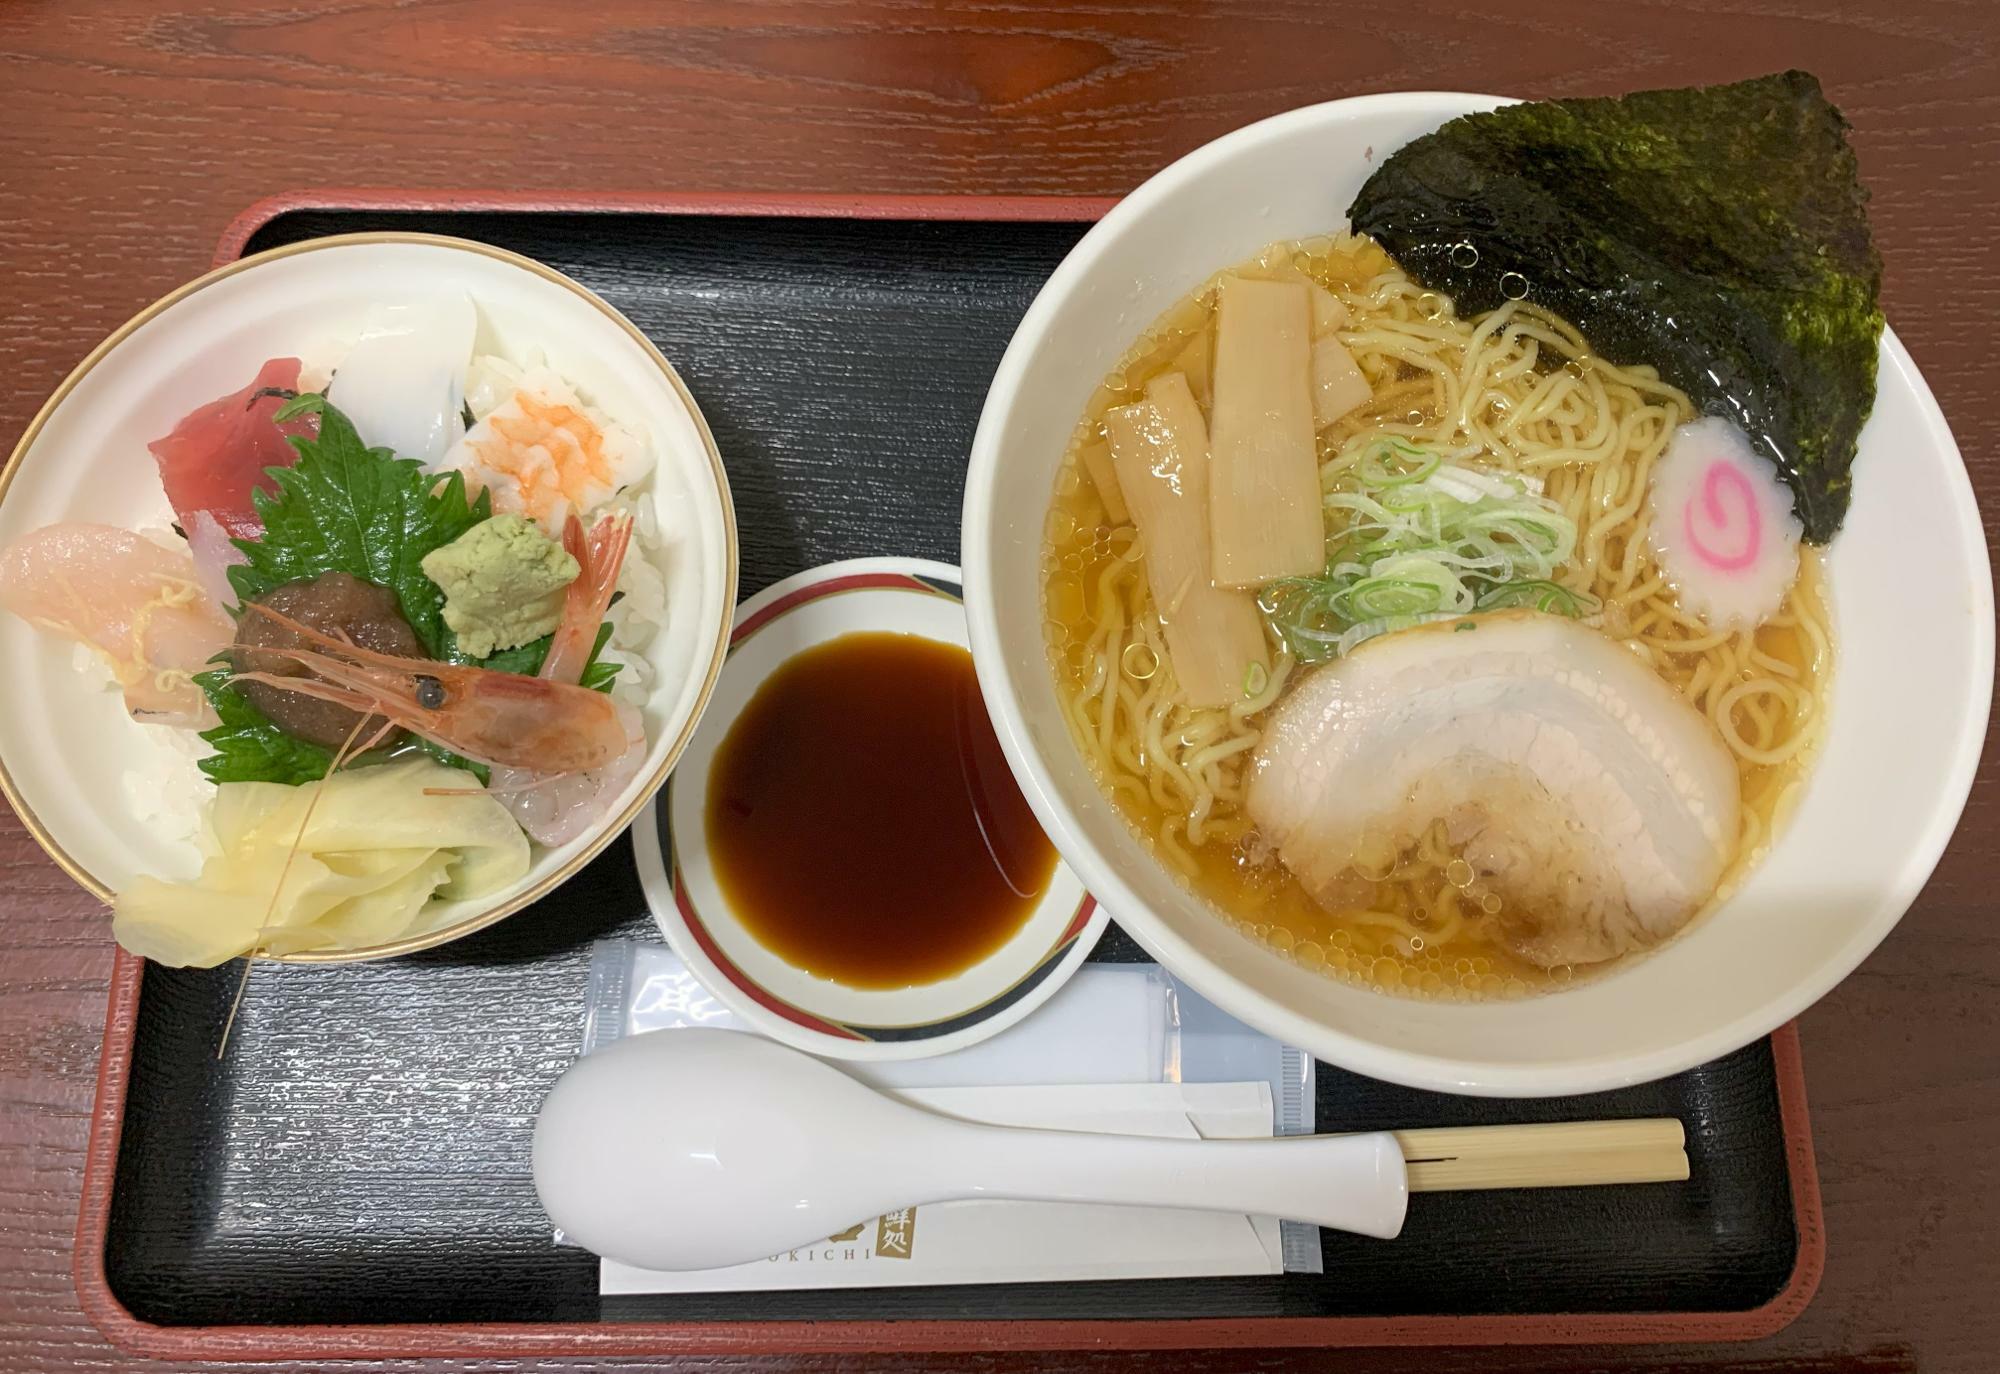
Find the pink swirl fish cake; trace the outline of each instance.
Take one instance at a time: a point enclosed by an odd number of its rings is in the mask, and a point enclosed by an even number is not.
[[[1652,470],[1648,495],[1648,540],[1657,565],[1684,609],[1714,629],[1753,629],[1777,611],[1797,576],[1802,525],[1793,512],[1793,497],[1771,463],[1755,452],[1742,432],[1723,418],[1709,417],[1681,426]]]

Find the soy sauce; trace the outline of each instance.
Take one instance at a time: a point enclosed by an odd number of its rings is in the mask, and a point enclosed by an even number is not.
[[[1056,856],[1012,778],[980,698],[969,653],[958,647],[913,635],[856,632],[814,647],[788,660],[764,682],[729,731],[712,762],[706,800],[707,846],[722,891],[734,913],[765,948],[802,970],[857,988],[884,989],[938,981],[964,971],[1002,946],[1024,923],[1050,881]]]

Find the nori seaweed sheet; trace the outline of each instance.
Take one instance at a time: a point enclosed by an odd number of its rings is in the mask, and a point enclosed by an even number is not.
[[[1848,507],[1856,439],[1874,401],[1881,267],[1843,118],[1810,74],[1794,71],[1728,85],[1523,104],[1455,119],[1386,158],[1348,210],[1353,230],[1373,236],[1419,283],[1451,296],[1462,316],[1482,315],[1518,295],[1572,322],[1601,356],[1621,365],[1650,363],[1706,412],[1727,416],[1773,459],[1791,486],[1808,541],[1823,544],[1838,531]]]

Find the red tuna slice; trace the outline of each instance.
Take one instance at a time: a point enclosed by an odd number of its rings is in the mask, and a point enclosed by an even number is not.
[[[251,500],[254,489],[276,490],[265,469],[291,466],[299,457],[284,436],[311,437],[316,431],[316,420],[309,416],[277,426],[271,418],[284,402],[277,395],[250,399],[261,388],[296,389],[302,367],[298,358],[275,358],[264,363],[250,386],[191,411],[168,435],[149,444],[158,463],[165,491],[183,529],[191,529],[194,513],[207,511],[232,538],[256,539],[263,530]]]

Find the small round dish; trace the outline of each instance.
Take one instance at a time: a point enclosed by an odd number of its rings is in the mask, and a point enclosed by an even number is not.
[[[514,913],[562,884],[623,830],[662,782],[692,735],[724,659],[737,567],[736,529],[726,474],[707,424],[676,371],[634,324],[582,285],[537,262],[485,244],[425,234],[368,233],[309,240],[233,262],[170,293],[117,330],[78,365],[31,422],[0,476],[0,548],[54,521],[88,520],[131,528],[164,527],[172,517],[148,446],[196,405],[241,387],[268,357],[313,356],[358,331],[370,307],[463,289],[478,308],[478,350],[512,355],[535,349],[603,409],[645,438],[657,459],[649,497],[669,541],[660,554],[668,588],[665,621],[644,652],[655,674],[643,710],[650,744],[645,764],[597,824],[562,846],[535,850],[529,873],[509,888],[479,901],[430,903],[415,927],[394,941],[364,949],[287,954],[285,962],[350,962],[394,956],[446,943]],[[11,616],[0,614],[0,659],[8,668],[7,709],[0,713],[0,788],[37,841],[72,878],[106,903],[138,874],[190,878],[199,864],[199,849],[159,825],[160,798],[146,795],[135,767],[157,743],[126,715],[115,692],[95,689],[75,665],[76,649]]]
[[[968,648],[958,569],[924,560],[878,557],[830,564],[781,581],[748,600],[737,612],[729,653],[710,707],[668,787],[633,826],[638,868],[650,909],[670,944],[712,992],[754,1027],[772,1038],[815,1054],[846,1059],[909,1059],[946,1053],[982,1041],[1024,1018],[1057,990],[1094,948],[1108,918],[1059,859],[1043,895],[1020,929],[1000,948],[962,972],[935,982],[888,990],[859,990],[801,970],[762,946],[731,910],[717,882],[705,837],[705,802],[711,766],[732,725],[774,670],[802,651],[856,632],[898,632]]]

